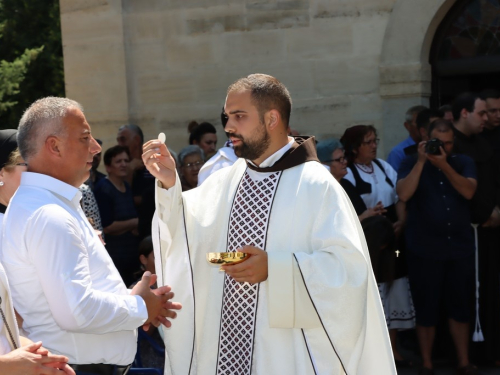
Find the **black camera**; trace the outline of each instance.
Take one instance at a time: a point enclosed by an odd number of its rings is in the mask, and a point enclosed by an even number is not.
[[[436,138],[435,138],[426,142],[425,148],[425,152],[432,155],[439,155],[441,154],[440,147],[444,147],[444,143],[440,140]]]

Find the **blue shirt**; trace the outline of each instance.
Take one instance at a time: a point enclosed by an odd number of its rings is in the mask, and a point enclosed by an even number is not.
[[[427,161],[424,165],[417,188],[413,196],[407,203],[407,212],[406,239],[408,251],[425,258],[442,260],[464,258],[474,253],[474,240],[469,208],[469,203],[451,184],[443,172]],[[447,161],[453,169],[463,177],[476,179],[476,168],[472,159],[464,155],[457,154],[448,157]],[[419,155],[410,155],[403,160],[398,175],[398,180],[406,177],[410,173],[417,161]]]
[[[405,148],[407,147],[415,144],[415,141],[409,136],[408,138],[401,142],[392,149],[388,156],[387,161],[394,169],[396,171],[398,171],[402,161],[405,159],[406,155],[404,151]]]

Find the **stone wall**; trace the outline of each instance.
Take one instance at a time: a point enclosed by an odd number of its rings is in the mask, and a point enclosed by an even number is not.
[[[288,87],[295,102],[290,125],[304,134],[314,134],[319,137],[340,136],[346,127],[362,123],[375,125],[384,134],[397,133],[387,143],[382,136],[381,156],[404,135],[402,124],[407,106],[424,102],[427,94],[418,93],[409,98],[403,93],[398,105],[383,105],[386,86],[381,88],[381,62],[386,31],[396,0],[105,0],[61,0],[61,10],[67,96],[82,102],[95,135],[105,140],[105,148],[113,144],[118,126],[129,121],[141,125],[147,138],[155,137],[161,130],[167,134],[169,145],[177,151],[188,143],[187,124],[190,120],[209,121],[221,129],[219,115],[224,102],[226,87],[237,78],[256,72],[274,75]],[[384,113],[391,119],[389,124],[383,121]],[[220,146],[225,137],[220,130]]]

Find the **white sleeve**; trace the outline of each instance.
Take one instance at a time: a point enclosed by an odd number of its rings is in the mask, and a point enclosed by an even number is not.
[[[28,254],[37,274],[54,319],[61,328],[69,331],[91,333],[96,334],[135,329],[143,324],[147,319],[147,310],[143,300],[140,296],[125,295],[97,290],[93,287],[90,275],[88,251],[78,221],[63,208],[56,205],[45,206],[28,219],[24,237]]]

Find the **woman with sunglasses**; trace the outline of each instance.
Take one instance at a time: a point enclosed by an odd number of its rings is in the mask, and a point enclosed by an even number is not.
[[[368,208],[363,200],[354,187],[351,182],[344,178],[347,173],[347,160],[345,156],[345,152],[341,142],[337,139],[332,139],[321,141],[317,144],[317,154],[320,161],[331,173],[344,189],[348,195],[360,220],[361,221],[369,217],[385,213],[386,211],[380,202],[373,207]]]
[[[70,374],[74,375],[74,371],[67,365],[68,358],[64,356],[51,354],[38,343],[34,343],[24,337],[20,338],[14,311],[7,278],[4,268],[0,263],[0,374],[19,375],[30,374],[45,375]],[[10,201],[20,184],[22,172],[27,170],[27,165],[22,158],[17,148],[16,130],[0,130],[0,235],[4,215]]]

